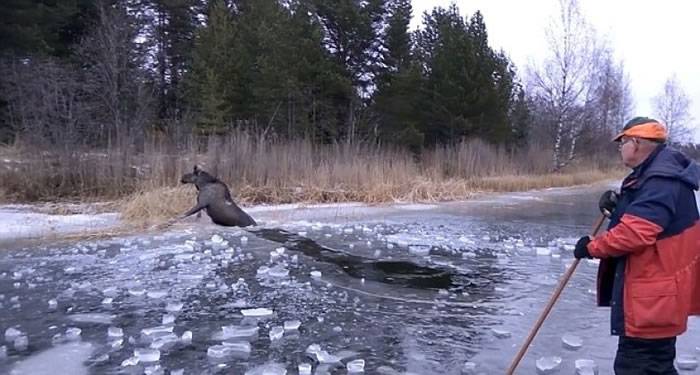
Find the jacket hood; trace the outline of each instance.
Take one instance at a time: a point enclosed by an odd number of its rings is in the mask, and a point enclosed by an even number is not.
[[[641,171],[644,179],[651,177],[664,177],[675,178],[681,180],[690,186],[697,191],[700,183],[700,167],[697,163],[690,159],[680,152],[662,145],[650,157],[650,162],[647,166],[646,171]]]

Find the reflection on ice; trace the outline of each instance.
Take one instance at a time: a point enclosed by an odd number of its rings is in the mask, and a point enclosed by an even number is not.
[[[89,374],[83,363],[89,358],[93,350],[93,346],[89,343],[75,342],[54,347],[38,354],[32,356],[16,364],[9,374],[14,375],[53,375],[60,374],[83,375]]]
[[[287,370],[283,364],[273,363],[270,363],[258,366],[245,372],[245,375],[287,375]]]

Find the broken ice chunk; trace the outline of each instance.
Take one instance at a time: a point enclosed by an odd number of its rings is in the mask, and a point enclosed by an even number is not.
[[[536,366],[539,374],[549,374],[553,373],[557,371],[561,365],[562,361],[562,357],[552,356],[547,357],[543,357],[539,358],[536,362]]]
[[[540,256],[550,256],[552,252],[551,249],[544,247],[536,247],[536,254]]]
[[[691,355],[679,355],[676,360],[676,364],[680,370],[689,371],[694,371],[698,366],[698,361],[696,357]]]
[[[268,271],[268,275],[273,278],[284,278],[288,276],[289,274],[289,270],[284,267],[280,265],[275,265],[275,266],[269,269]]]
[[[561,337],[563,338],[562,339],[563,347],[570,350],[577,350],[581,348],[583,344],[581,338],[577,336],[570,334],[566,334]]]
[[[162,316],[162,323],[163,325],[167,325],[171,324],[175,322],[175,316],[168,314]]]
[[[159,364],[155,364],[155,365],[145,367],[144,370],[144,375],[165,375],[165,371],[164,370]]]
[[[310,344],[307,348],[305,352],[307,354],[310,356],[312,357],[310,358],[316,359],[316,354],[321,351],[321,348],[319,344]]]
[[[12,327],[9,327],[5,332],[5,340],[8,342],[14,342],[14,339],[23,334],[22,333],[22,332]]]
[[[143,288],[137,288],[139,287],[135,288],[128,289],[128,293],[133,296],[143,296],[146,292],[147,291]]]
[[[302,323],[298,320],[290,320],[284,322],[284,329],[285,331],[298,330],[301,324]]]
[[[269,336],[271,341],[273,341],[278,340],[282,338],[284,334],[284,328],[280,326],[275,326],[270,329]]]
[[[109,342],[109,346],[113,349],[119,349],[122,347],[123,343],[123,338],[118,338],[114,340]]]
[[[348,371],[348,373],[357,373],[364,372],[365,360],[363,359],[356,359],[358,360],[354,360],[347,363],[346,367]]]
[[[165,308],[166,311],[171,313],[180,312],[184,305],[183,303],[168,303]]]
[[[298,371],[299,375],[311,375],[311,372],[312,368],[311,364],[305,363],[303,363],[298,365]]]
[[[28,340],[27,336],[23,335],[20,335],[14,339],[14,346],[17,351],[25,351],[28,347]]]
[[[256,308],[252,309],[247,309],[241,310],[241,314],[244,316],[249,317],[265,317],[273,315],[273,310],[265,308]]]
[[[504,338],[508,338],[512,335],[511,334],[509,331],[500,329],[493,328],[492,331],[495,337],[503,339]]]
[[[141,330],[141,335],[144,340],[148,342],[152,342],[159,337],[172,332],[174,327],[171,325],[167,326],[159,326],[155,327],[145,328]]]
[[[241,326],[222,326],[222,340],[241,339],[249,339],[257,335],[259,328],[258,326],[243,327]]]
[[[114,315],[98,313],[79,313],[68,316],[68,319],[78,323],[106,324],[110,324],[115,317]]]
[[[167,291],[155,290],[153,291],[149,291],[147,292],[147,296],[152,299],[160,299],[166,296],[167,296],[168,292]]]
[[[48,307],[50,311],[55,311],[57,308],[58,304],[56,299],[52,299],[48,301]]]
[[[579,359],[575,361],[576,375],[598,375],[598,367],[595,361],[587,359]]]
[[[228,348],[231,354],[238,356],[244,356],[249,355],[251,351],[251,347],[250,343],[246,342],[223,342],[223,345]]]
[[[419,256],[426,256],[430,254],[431,246],[429,245],[409,245],[408,247],[409,253]]]
[[[161,334],[154,338],[151,344],[150,343],[150,348],[159,350],[161,349],[170,347],[177,343],[179,339],[178,336],[173,333],[164,333],[166,334]]]
[[[108,337],[123,337],[123,332],[122,328],[114,327],[109,327],[108,330]]]
[[[316,357],[317,361],[321,364],[335,364],[340,362],[340,358],[337,356],[329,353],[323,350],[320,350],[320,351],[316,353]]]
[[[185,331],[180,338],[182,342],[187,343],[191,343],[192,341],[193,335],[192,331]]]
[[[322,277],[322,273],[319,271],[311,271],[310,274],[311,277],[317,279],[321,278]]]
[[[462,374],[467,375],[471,375],[475,374],[477,365],[473,362],[469,362],[469,360],[467,363],[466,361],[462,367]]]
[[[70,341],[75,341],[80,339],[82,331],[80,328],[72,327],[66,329],[65,334],[65,338]]]
[[[137,365],[139,362],[139,358],[135,357],[131,357],[124,360],[121,364],[122,367],[133,366]]]
[[[108,287],[102,291],[103,295],[107,297],[115,297],[118,295],[119,291],[117,287]]]
[[[134,356],[141,362],[149,363],[150,362],[155,362],[159,361],[160,357],[160,351],[156,349],[146,348],[140,349],[134,349]]]

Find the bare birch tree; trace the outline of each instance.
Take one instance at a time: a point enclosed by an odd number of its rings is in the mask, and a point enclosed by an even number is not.
[[[558,17],[552,19],[545,32],[550,51],[541,68],[530,68],[530,83],[533,94],[539,103],[545,106],[544,110],[550,120],[553,130],[553,170],[559,170],[573,160],[576,154],[577,141],[583,130],[585,107],[591,96],[591,71],[599,51],[594,30],[586,21],[580,11],[577,0],[559,0],[560,8]]]
[[[600,53],[596,54],[598,58],[593,63],[590,81],[589,99],[586,108],[586,119],[589,124],[588,128],[592,133],[590,137],[591,141],[599,143],[609,139],[613,134],[618,133],[625,121],[631,117],[634,108],[634,104],[630,89],[630,78],[625,74],[623,62],[615,62],[611,48],[601,48]]]
[[[653,98],[652,101],[654,113],[666,126],[669,134],[669,140],[678,143],[684,143],[693,141],[692,124],[693,119],[690,113],[691,100],[682,88],[675,75],[667,79],[664,85],[663,92]]]

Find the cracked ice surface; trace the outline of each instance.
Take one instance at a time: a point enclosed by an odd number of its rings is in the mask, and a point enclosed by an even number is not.
[[[291,373],[331,373],[362,370],[368,374],[503,372],[571,260],[571,246],[596,218],[597,191],[533,193],[483,202],[411,206],[402,208],[346,206],[288,210],[289,219],[257,211],[265,223],[262,229],[278,230],[266,238],[259,232],[193,222],[164,233],[49,246],[43,245],[0,251],[0,330],[12,339],[0,345],[0,373],[54,361],[43,353],[78,353],[67,357],[74,367],[61,373],[129,373],[244,373],[274,368]],[[537,359],[560,355],[559,373],[575,373],[576,359],[595,358],[599,373],[611,373],[615,342],[608,334],[608,312],[594,309],[595,262],[582,262],[522,363],[523,371],[535,371]],[[391,265],[409,262],[452,274],[452,286],[405,287],[400,281],[410,276]],[[697,356],[699,320],[691,319],[688,333],[678,339],[679,354]],[[27,337],[27,348],[21,352],[14,346],[18,337]],[[289,232],[311,241],[288,237]],[[270,238],[284,233],[282,240]]]

